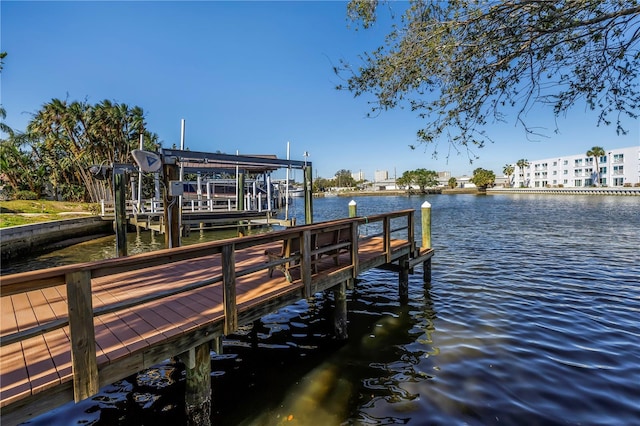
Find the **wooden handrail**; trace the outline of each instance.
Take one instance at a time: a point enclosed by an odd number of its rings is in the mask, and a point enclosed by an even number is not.
[[[68,277],[85,274],[92,279],[210,255],[221,255],[223,260],[223,272],[218,276],[191,283],[178,289],[147,295],[130,300],[92,309],[92,315],[96,317],[221,282],[225,283],[225,295],[229,299],[229,308],[235,307],[235,289],[227,286],[235,286],[235,278],[266,269],[298,259],[301,263],[303,283],[310,285],[311,279],[312,259],[327,252],[343,249],[350,251],[350,265],[353,269],[354,278],[357,273],[357,238],[359,225],[382,221],[385,252],[390,261],[390,249],[391,233],[403,230],[412,231],[414,209],[394,212],[364,217],[348,218],[299,226],[269,233],[198,244],[171,249],[166,249],[124,257],[13,274],[0,277],[0,297],[67,284]],[[232,259],[236,250],[285,240],[291,238],[298,238],[302,241],[300,253],[294,256],[271,261],[258,266],[236,270]],[[59,318],[46,323],[0,337],[0,346],[4,346],[61,328],[71,324],[68,318]],[[349,237],[344,240],[325,247],[312,247],[312,236],[325,232],[342,231]],[[391,229],[390,224],[392,218],[407,217],[407,225]],[[227,322],[225,329],[230,331],[237,323],[237,308]],[[408,232],[407,238],[412,245],[415,237]],[[307,297],[311,290],[310,286],[307,290]],[[92,325],[93,320],[86,323]]]

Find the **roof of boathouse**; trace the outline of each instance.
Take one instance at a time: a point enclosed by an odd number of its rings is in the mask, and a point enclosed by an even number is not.
[[[275,155],[268,154],[264,155],[237,155],[214,153],[169,149],[162,149],[162,154],[165,158],[170,157],[176,157],[177,162],[183,166],[185,172],[191,173],[200,172],[216,172],[233,171],[237,167],[246,171],[254,173],[263,173],[277,170],[281,168],[287,168],[302,169],[306,165],[312,165],[309,161],[303,161],[280,159]]]

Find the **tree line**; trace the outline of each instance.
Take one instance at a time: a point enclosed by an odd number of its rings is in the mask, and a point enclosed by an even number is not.
[[[21,198],[36,198],[46,192],[55,199],[71,201],[97,202],[103,199],[111,199],[112,181],[99,174],[107,166],[120,163],[127,164],[133,163],[130,152],[139,147],[140,135],[142,135],[144,148],[155,151],[159,147],[157,135],[147,130],[142,108],[105,100],[92,105],[86,102],[52,99],[33,115],[24,133],[15,130],[3,123],[7,113],[1,107],[2,131],[6,136],[0,142],[0,168],[6,185],[4,193]]]

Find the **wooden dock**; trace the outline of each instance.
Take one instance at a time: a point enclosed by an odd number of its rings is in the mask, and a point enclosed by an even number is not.
[[[406,294],[408,275],[415,265],[423,263],[426,280],[433,249],[418,249],[414,237],[414,210],[405,210],[368,217],[358,217],[295,227],[269,233],[194,245],[119,258],[3,276],[0,281],[1,297],[0,409],[2,425],[18,424],[70,401],[79,401],[95,394],[103,387],[174,356],[184,359],[188,369],[193,368],[201,348],[220,343],[219,339],[269,313],[319,292],[331,289],[341,295],[360,273],[380,266],[399,271],[399,295]],[[346,333],[346,301],[343,321]],[[203,354],[209,363],[208,350]]]

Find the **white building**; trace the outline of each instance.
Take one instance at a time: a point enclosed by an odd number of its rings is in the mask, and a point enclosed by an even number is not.
[[[374,182],[380,182],[385,181],[389,179],[387,170],[376,170],[374,176]]]
[[[513,187],[543,188],[548,187],[587,187],[594,186],[599,177],[599,186],[615,187],[640,185],[640,145],[633,147],[605,150],[606,154],[597,159],[597,167],[595,157],[587,157],[585,153],[568,156],[549,158],[541,160],[529,161],[529,165],[522,170],[517,164],[513,164],[515,171],[511,178]]]
[[[356,182],[364,181],[365,179],[365,174],[364,172],[360,170],[359,172],[353,173],[352,172],[351,176]]]

